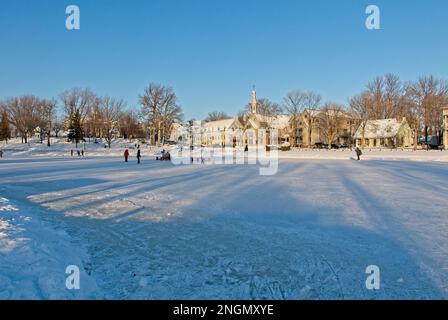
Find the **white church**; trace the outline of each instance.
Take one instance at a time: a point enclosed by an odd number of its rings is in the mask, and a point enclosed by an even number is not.
[[[255,88],[252,92],[251,107],[250,114],[248,115],[215,121],[197,123],[195,131],[200,133],[200,141],[201,146],[218,147],[230,146],[235,147],[244,147],[248,145],[290,145],[290,135],[289,128],[290,116],[286,115],[270,116],[261,115],[258,111],[257,95]],[[191,142],[191,133],[192,129],[180,124],[175,124],[171,134],[170,140],[178,142],[185,141]],[[278,137],[277,141],[271,141],[271,133],[275,132]],[[259,141],[260,137],[264,141]]]

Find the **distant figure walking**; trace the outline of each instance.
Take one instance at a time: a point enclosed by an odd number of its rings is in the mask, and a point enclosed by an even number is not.
[[[81,155],[80,150],[77,150],[77,154],[79,158]]]
[[[127,148],[124,152],[125,163],[126,162],[128,162],[129,155],[129,151]]]
[[[70,151],[71,156],[73,157],[74,154],[74,150],[72,148]]]
[[[82,150],[81,153],[82,157],[84,157],[84,150]]]
[[[3,152],[4,151],[0,150],[0,158],[4,157],[3,156]]]
[[[360,148],[358,146],[355,150],[357,157],[357,161],[358,161],[362,160],[360,158],[362,154],[362,152]]]
[[[137,154],[137,163],[140,164],[141,160],[140,162],[141,157],[141,153],[140,149],[138,149]]]

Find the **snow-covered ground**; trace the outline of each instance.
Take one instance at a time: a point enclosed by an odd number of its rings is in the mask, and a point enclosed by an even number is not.
[[[4,151],[5,157],[12,158],[45,157],[71,157],[71,149],[76,157],[77,151],[85,150],[85,155],[91,157],[95,157],[122,156],[125,149],[130,149],[131,153],[136,149],[136,145],[140,145],[148,153],[153,153],[161,148],[157,148],[142,144],[137,140],[130,141],[125,139],[115,139],[110,149],[107,146],[106,141],[98,139],[98,143],[94,143],[94,139],[87,139],[86,143],[79,143],[77,148],[75,144],[69,142],[64,138],[51,138],[51,145],[49,148],[45,139],[41,144],[39,138],[31,138],[27,144],[22,143],[20,138],[15,138],[6,143],[4,141],[0,142],[0,150]]]
[[[8,199],[0,197],[0,299],[92,299],[102,296],[95,283],[87,274],[85,269],[80,269],[82,276],[85,280],[85,290],[79,291],[71,291],[65,289],[66,266],[71,265],[82,266],[87,254],[74,243],[64,230],[56,227],[53,223],[49,224],[45,221],[49,218],[47,213],[34,205],[30,205],[22,202],[18,205]]]
[[[444,162],[448,163],[448,151],[429,150],[429,151],[424,150],[402,149],[393,149],[365,148],[363,151],[362,160],[392,160],[413,161],[436,162]],[[356,159],[355,151],[349,149],[331,150],[323,149],[319,150],[303,149],[296,149],[296,150],[285,152],[280,152],[278,157],[286,159],[294,159],[311,160],[322,159],[343,160]]]
[[[368,161],[281,159],[275,176],[260,176],[257,165],[206,165],[178,166],[145,158],[141,165],[111,156],[78,158],[49,156],[23,157],[17,155],[0,161],[0,298],[56,298],[217,299],[349,299],[448,298],[448,165],[444,163],[405,161],[398,158]],[[65,287],[65,267],[78,264],[82,271],[80,292],[68,291]],[[381,271],[381,290],[367,291],[365,269],[370,265],[377,265]]]
[[[169,150],[178,148],[173,146],[155,147],[142,144],[137,140],[130,141],[123,139],[118,139],[114,140],[110,149],[105,147],[105,140],[95,144],[93,139],[85,143],[80,143],[77,149],[74,144],[68,142],[63,138],[52,138],[52,145],[48,148],[45,141],[41,144],[39,138],[32,138],[29,144],[22,144],[20,139],[12,139],[7,145],[4,141],[0,143],[0,150],[3,150],[6,158],[50,157],[70,157],[71,150],[73,150],[76,158],[76,150],[85,150],[85,155],[91,157],[115,157],[122,156],[125,149],[129,149],[131,157],[136,155],[136,145],[141,145],[143,156],[152,157],[163,149]],[[403,149],[378,149],[364,148],[362,158],[365,160],[394,160],[434,162],[444,162],[448,163],[448,151],[441,151],[433,150],[427,151],[423,150]],[[313,160],[320,159],[343,160],[349,160],[356,157],[354,150],[346,149],[335,150],[319,149],[293,149],[295,150],[284,152],[279,152],[278,157],[282,159],[290,159]],[[210,153],[210,149],[205,148],[204,150]],[[223,151],[218,147],[217,152]]]

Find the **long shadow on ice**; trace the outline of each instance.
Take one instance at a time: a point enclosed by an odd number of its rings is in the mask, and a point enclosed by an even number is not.
[[[370,167],[376,167],[376,169],[382,172],[387,176],[392,176],[400,178],[406,181],[408,186],[416,187],[422,192],[436,192],[443,196],[445,196],[448,192],[448,166],[438,163],[417,162],[407,161],[376,161],[372,162],[365,162],[364,165]]]
[[[156,223],[142,219],[117,221],[116,217],[103,221],[84,218],[66,218],[67,228],[79,238],[88,243],[92,258],[88,264],[89,272],[96,277],[108,298],[165,299],[408,299],[443,298],[442,292],[425,273],[403,245],[393,239],[360,227],[349,226],[336,218],[344,216],[344,208],[315,202],[311,203],[299,195],[307,190],[307,184],[298,185],[293,192],[279,181],[258,176],[255,170],[239,167],[230,178],[207,184],[195,183],[195,193],[203,193],[204,197],[184,208],[181,216]],[[343,181],[359,200],[366,203],[365,211],[375,214],[388,209],[376,203],[374,207],[369,201],[369,195],[347,178]],[[365,283],[367,276],[364,271],[368,265],[379,265],[381,272],[381,289],[377,291],[366,290]],[[295,169],[291,166],[286,168],[283,174],[297,174],[302,168]],[[130,212],[125,218],[133,218]],[[391,228],[400,227],[394,223]]]
[[[0,164],[7,164],[4,166],[0,165],[0,178],[8,178],[12,176],[17,178],[30,176],[34,178],[38,178],[63,174],[72,176],[75,180],[77,172],[89,173],[94,174],[99,171],[112,174],[119,172],[121,169],[134,171],[136,173],[143,169],[158,168],[160,164],[153,161],[145,161],[139,166],[134,162],[129,162],[126,166],[120,158],[103,159],[99,160],[94,158],[78,158],[70,159],[51,159],[27,160],[21,159],[9,160],[9,162],[0,161]],[[15,170],[11,175],[11,168]],[[16,166],[7,165],[10,164],[15,164]]]

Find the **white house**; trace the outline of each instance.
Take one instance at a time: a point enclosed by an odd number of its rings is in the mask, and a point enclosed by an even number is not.
[[[224,146],[228,146],[233,145],[234,142],[233,139],[239,137],[235,133],[239,130],[243,130],[243,126],[237,117],[232,118],[214,121],[204,123],[202,127],[202,144],[204,145],[217,147]],[[241,145],[241,141],[235,141],[237,145]]]
[[[356,141],[356,146],[363,147],[369,147],[373,148],[378,147],[387,147],[391,148],[400,147],[412,147],[414,142],[413,136],[413,132],[405,118],[403,118],[401,122],[396,119],[370,120],[362,122],[355,134],[354,137]]]

